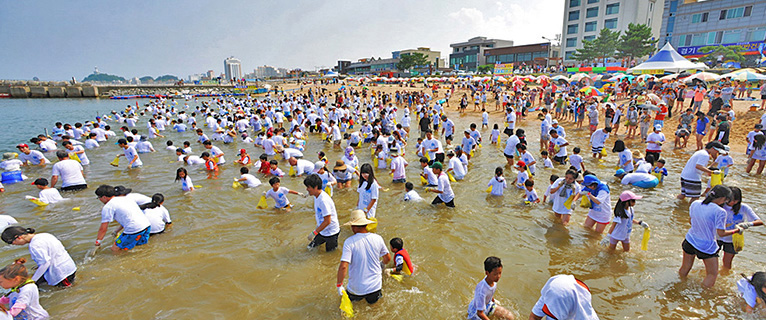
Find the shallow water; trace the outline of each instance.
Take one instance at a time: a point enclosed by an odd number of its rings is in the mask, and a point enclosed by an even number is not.
[[[244,146],[254,158],[261,152],[241,143],[222,146],[228,161],[217,180],[208,180],[201,168],[188,168],[194,183],[203,187],[185,194],[173,180],[177,166],[174,155],[164,149],[165,138],[153,141],[157,153],[141,155],[145,167],[131,171],[107,165],[120,150],[108,142],[99,149],[87,151],[93,165],[85,169],[90,189],[67,196],[73,200],[39,209],[22,198],[38,192],[27,184],[9,185],[0,197],[0,213],[15,216],[23,225],[54,234],[62,241],[78,265],[76,285],[64,291],[43,286],[40,302],[56,319],[102,318],[161,319],[231,318],[242,319],[285,317],[315,319],[340,318],[334,284],[341,252],[307,251],[305,238],[315,225],[311,199],[290,196],[295,208],[289,213],[254,208],[265,185],[252,190],[231,189],[231,179],[239,174],[234,164],[236,150]],[[502,258],[505,268],[495,298],[525,319],[538,297],[540,288],[550,276],[562,273],[573,274],[591,287],[594,305],[601,319],[726,319],[743,317],[743,302],[737,296],[735,283],[741,273],[752,274],[766,263],[760,251],[766,240],[762,228],[748,229],[745,249],[734,261],[734,271],[720,276],[713,290],[701,290],[704,268],[699,260],[686,282],[676,276],[682,253],[680,245],[689,225],[687,203],[674,199],[679,190],[679,174],[691,151],[665,152],[670,177],[655,190],[631,189],[646,197],[636,206],[636,216],[653,226],[649,250],[640,252],[641,229],[634,228],[632,252],[611,254],[597,244],[602,237],[582,228],[586,211],[578,207],[568,228],[557,222],[548,206],[523,206],[521,191],[511,189],[501,198],[489,197],[484,191],[495,167],[506,164],[500,148],[486,143],[473,160],[466,180],[454,184],[457,208],[433,207],[426,203],[402,203],[403,185],[393,185],[385,172],[378,175],[384,189],[378,209],[379,233],[387,241],[393,237],[402,237],[420,272],[400,283],[384,277],[384,298],[372,307],[363,302],[354,304],[359,319],[423,318],[462,319],[476,283],[483,278],[482,261],[491,254]],[[90,259],[85,258],[97,234],[101,204],[92,193],[99,184],[124,184],[145,195],[162,192],[174,223],[167,233],[152,238],[149,244],[127,253],[112,255],[106,247]],[[58,120],[75,123],[136,101],[0,99],[1,150],[7,151]],[[737,165],[725,183],[743,188],[745,201],[759,213],[766,203],[760,194],[763,178],[744,174],[743,149],[733,153]],[[627,189],[611,178],[616,157],[611,153],[603,164],[586,156],[586,167],[611,184],[613,204],[620,192]],[[336,190],[334,197],[342,224],[358,201],[355,190]],[[314,162],[316,152],[324,148],[331,162],[342,155],[312,136],[306,154]],[[27,247],[0,246],[0,264],[10,263],[15,257],[28,256]],[[412,140],[407,149],[408,179],[417,182],[419,169]],[[569,142],[588,151],[586,133],[566,124]],[[538,166],[536,189],[542,196],[550,173],[563,174],[563,167],[547,171]],[[532,150],[538,145],[539,122],[525,122]],[[194,141],[195,134],[164,133],[178,145],[184,140]],[[285,178],[282,185],[305,193],[301,179]],[[467,127],[475,117],[452,115],[458,129]],[[31,177],[50,177],[50,167],[24,172]],[[370,162],[366,147],[358,152],[361,162]],[[341,230],[341,242],[352,234],[347,227]],[[202,147],[193,143],[194,154],[202,153]],[[512,180],[516,175],[506,170],[506,178]],[[430,202],[434,195],[419,192]]]

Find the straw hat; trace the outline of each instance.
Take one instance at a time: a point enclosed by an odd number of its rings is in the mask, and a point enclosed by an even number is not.
[[[366,226],[366,225],[374,223],[374,221],[368,220],[364,211],[357,209],[358,210],[353,210],[350,215],[350,220],[342,226]]]
[[[337,160],[335,165],[333,169],[334,170],[340,171],[344,171],[347,170],[347,166],[345,164],[343,160]]]
[[[637,150],[635,150],[632,152],[632,156],[635,158],[643,158],[643,156],[641,152]]]

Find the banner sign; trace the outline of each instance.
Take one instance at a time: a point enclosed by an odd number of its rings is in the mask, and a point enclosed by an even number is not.
[[[507,64],[495,64],[493,74],[497,75],[500,74],[513,74],[513,68],[514,64],[513,63],[509,63]]]
[[[736,43],[722,44],[723,47],[730,46],[742,46],[744,49],[743,54],[747,53],[751,53],[758,52],[760,47],[764,44],[764,41],[756,41],[754,42],[744,42]],[[680,54],[684,56],[697,55],[705,55],[709,53],[700,51],[699,49],[708,46],[707,45],[703,46],[697,46],[679,47],[677,51]],[[709,45],[712,46],[718,46],[716,45]]]

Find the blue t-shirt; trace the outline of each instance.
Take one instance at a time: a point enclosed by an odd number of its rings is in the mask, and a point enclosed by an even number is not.
[[[701,135],[705,135],[709,121],[709,119],[705,117],[702,118],[697,120],[696,133]]]

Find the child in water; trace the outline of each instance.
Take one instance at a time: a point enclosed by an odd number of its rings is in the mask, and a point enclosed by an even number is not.
[[[305,198],[304,194],[281,186],[281,180],[277,177],[273,177],[268,181],[272,188],[264,193],[267,198],[271,198],[275,200],[275,208],[290,211],[292,206],[287,198],[287,194],[295,194]]]
[[[468,307],[468,320],[488,320],[490,315],[500,319],[514,319],[513,315],[509,310],[497,305],[493,297],[497,287],[497,283],[501,276],[503,267],[500,259],[490,255],[484,262],[485,278],[476,285],[474,296]]]
[[[527,168],[526,163],[522,161],[518,161],[515,167],[518,171],[517,177],[515,183],[514,181],[514,185],[520,189],[524,189],[524,185],[525,181],[529,180],[530,178],[529,174],[527,172]]]
[[[559,176],[552,174],[549,179],[549,185],[544,195],[543,202],[544,203],[548,203],[553,201],[553,199],[551,195],[551,190],[554,182],[558,180]]]
[[[6,289],[11,289],[10,293],[0,299],[0,303],[9,306],[9,313],[16,319],[49,319],[49,313],[39,304],[39,291],[35,282],[31,280],[25,266],[26,258],[19,258],[14,261],[14,263],[0,270],[0,286]]]
[[[498,124],[494,124],[493,129],[491,132],[490,136],[491,144],[497,144],[498,142],[500,133]]]
[[[507,188],[507,183],[503,175],[503,167],[496,167],[495,172],[495,176],[488,182],[488,186],[490,189],[490,194],[494,196],[502,196],[504,193],[504,189]]]
[[[666,168],[664,168],[666,162],[664,159],[660,159],[655,162],[655,166],[652,170],[652,174],[657,177],[661,184],[664,180],[664,176],[665,178],[668,174],[668,172]]]
[[[608,235],[608,237],[601,241],[605,243],[608,238],[610,251],[615,250],[617,243],[622,242],[624,252],[628,252],[630,249],[630,236],[633,224],[638,224],[645,228],[649,228],[648,224],[642,221],[636,221],[634,218],[634,207],[637,200],[643,198],[630,191],[624,191],[620,196],[614,210],[615,217],[610,228]]]
[[[410,257],[407,251],[403,247],[403,240],[397,237],[391,239],[389,243],[391,248],[391,252],[394,253],[394,257],[393,261],[395,265],[395,268],[386,269],[386,272],[392,274],[397,274],[412,275],[415,271],[416,266],[412,262]]]
[[[766,272],[755,272],[750,278],[746,277],[744,273],[740,275],[744,278],[737,281],[737,287],[740,294],[746,303],[745,311],[748,313],[752,313],[759,304],[762,306],[766,303]]]
[[[194,186],[192,181],[188,174],[187,170],[184,168],[178,168],[177,171],[175,181],[177,181],[181,180],[182,184],[182,191],[192,191],[194,190]]]
[[[524,197],[525,201],[526,204],[537,203],[541,202],[534,188],[534,181],[530,179],[531,180],[526,180],[524,183],[525,189],[525,193]]]
[[[57,189],[48,186],[48,180],[44,178],[40,178],[35,180],[33,184],[40,190],[39,195],[37,199],[42,202],[48,204],[53,204],[65,200],[69,200],[62,197]],[[34,197],[26,197],[29,199],[34,199]]]
[[[414,184],[410,182],[406,182],[405,185],[405,190],[404,201],[420,201],[424,200],[414,189]]]

